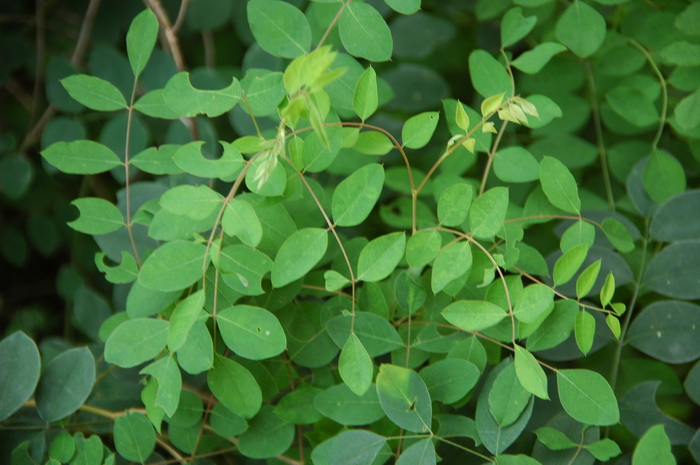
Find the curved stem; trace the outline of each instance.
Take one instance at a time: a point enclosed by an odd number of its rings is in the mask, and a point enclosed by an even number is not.
[[[487,161],[481,181],[478,195],[483,194],[493,161],[496,152],[500,144],[503,135],[508,124],[507,120],[503,122],[492,147],[488,155]]]

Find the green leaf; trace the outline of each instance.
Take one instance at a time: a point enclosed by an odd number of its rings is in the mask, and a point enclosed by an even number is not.
[[[363,71],[358,80],[354,91],[353,102],[353,106],[356,113],[360,118],[363,121],[370,117],[377,109],[378,105],[378,93],[376,71],[370,66]]]
[[[127,53],[132,70],[135,77],[139,76],[145,67],[149,60],[157,39],[159,26],[156,16],[149,7],[134,18],[128,30],[126,39]]]
[[[364,247],[360,253],[358,261],[357,275],[356,279],[368,282],[374,282],[382,280],[392,273],[399,263],[404,253],[406,242],[406,237],[404,232],[396,232],[384,235],[372,240]]]
[[[402,128],[402,140],[404,146],[413,149],[418,149],[423,147],[428,144],[434,133],[439,121],[439,112],[430,111],[421,113],[413,116],[406,121]]]
[[[334,292],[343,289],[352,282],[347,278],[341,274],[333,270],[328,270],[324,272],[325,287],[327,291]]]
[[[50,457],[61,462],[69,462],[75,453],[76,447],[73,437],[66,431],[61,431],[51,442],[48,453]]]
[[[606,22],[602,15],[596,10],[581,0],[571,4],[559,18],[557,22],[555,32],[557,39],[565,45],[580,58],[587,58],[597,51],[604,42],[606,33]]]
[[[554,285],[559,286],[564,284],[571,280],[576,273],[580,268],[585,260],[590,247],[586,244],[581,244],[571,248],[561,256],[557,260],[554,265],[553,274]]]
[[[540,163],[539,172],[540,181],[545,195],[552,205],[564,211],[580,215],[581,203],[578,193],[578,188],[575,179],[567,167],[560,161],[553,157],[544,157]]]
[[[612,109],[622,118],[635,126],[644,128],[655,124],[659,119],[659,113],[653,102],[639,89],[628,86],[617,86],[605,96]]]
[[[147,417],[141,413],[129,412],[124,416],[120,417],[115,420],[113,433],[114,435],[114,442],[116,451],[126,460],[141,463],[145,463],[155,448],[156,438],[154,429]]]
[[[535,115],[527,113],[528,121],[525,125],[530,128],[535,129],[541,128],[547,125],[557,118],[561,118],[563,114],[561,107],[556,102],[544,95],[532,95],[524,101],[534,106]]]
[[[670,198],[684,192],[686,188],[686,177],[683,167],[677,159],[661,150],[655,150],[650,156],[648,161],[644,169],[643,178],[644,189],[651,199],[658,204],[662,204]]]
[[[385,438],[367,430],[349,430],[340,433],[333,439],[330,448],[328,465],[351,465],[372,464],[380,451],[386,444]]]
[[[377,391],[382,408],[391,421],[400,427],[411,432],[422,433],[429,432],[432,421],[432,410],[431,399],[427,387],[419,375],[412,370],[394,365],[382,364],[377,375]]]
[[[542,70],[547,63],[556,55],[566,50],[566,46],[552,42],[544,42],[531,49],[524,52],[511,62],[511,65],[523,72],[529,74],[535,74]]]
[[[539,179],[539,164],[532,154],[524,148],[517,146],[512,146],[497,151],[495,155],[493,164],[494,172],[499,179],[505,182],[512,182],[517,183],[534,181]]]
[[[205,114],[212,118],[223,114],[234,108],[241,98],[241,87],[239,82],[235,77],[229,86],[221,89],[213,90],[202,90],[194,88],[191,83],[189,73],[181,72],[171,77],[164,88],[163,97],[166,104],[180,116],[194,117],[200,114]]]
[[[381,194],[385,176],[382,165],[376,164],[368,164],[357,170],[338,184],[333,193],[331,204],[332,217],[337,226],[355,226],[361,224],[370,214]]]
[[[496,235],[501,229],[506,218],[509,198],[509,190],[504,187],[495,187],[488,190],[475,199],[469,213],[469,222],[472,234],[475,238],[482,239],[489,239]]]
[[[262,280],[271,270],[273,266],[273,261],[265,254],[257,250],[242,244],[236,244],[231,246],[226,247],[218,253],[218,267],[221,272],[223,281],[235,291],[241,294],[254,296],[264,294],[265,291],[262,286]],[[212,249],[212,255],[217,254],[216,250]]]
[[[392,8],[396,12],[406,15],[412,15],[417,12],[420,8],[421,4],[421,0],[385,0],[386,4]]]
[[[286,347],[286,337],[279,321],[271,312],[259,307],[244,305],[235,305],[219,312],[217,316],[217,323],[223,339],[226,345],[239,356],[252,360],[260,360],[273,357],[283,352]]]
[[[514,307],[513,311],[515,318],[524,323],[532,323],[538,320],[542,315],[550,310],[554,304],[554,292],[547,286],[540,284],[531,284],[524,288],[520,294]]]
[[[700,355],[700,340],[697,336],[697,331],[696,327],[700,326],[699,306],[689,302],[667,300],[654,302],[645,308],[633,321],[627,336],[629,344],[648,355],[664,362],[673,364],[684,363],[696,360]]]
[[[428,389],[432,399],[447,404],[455,403],[463,398],[474,388],[480,377],[479,369],[471,362],[467,360],[459,358],[447,358],[428,365],[418,373],[424,381]]]
[[[558,300],[555,304],[554,309],[532,334],[527,337],[527,348],[531,351],[537,351],[555,347],[567,339],[570,335],[574,327],[575,319],[579,312],[577,303],[572,300]]]
[[[305,228],[296,231],[285,240],[278,251],[272,267],[271,280],[274,287],[279,288],[305,276],[321,259],[326,251],[328,243],[328,231],[318,228]]]
[[[162,408],[165,414],[172,417],[176,412],[178,408],[182,386],[182,380],[180,371],[174,357],[168,355],[144,367],[139,373],[153,376],[157,382],[157,388],[153,406]]]
[[[253,418],[258,412],[262,404],[262,394],[260,387],[251,373],[243,366],[227,358],[216,355],[214,366],[207,374],[207,382],[211,391],[222,404],[232,412],[244,418]]]
[[[190,374],[198,374],[208,370],[213,366],[214,356],[212,336],[206,326],[203,322],[196,322],[193,326],[184,345],[177,351],[178,361],[183,370]]]
[[[68,174],[81,174],[85,175],[101,173],[112,169],[122,164],[121,161],[111,149],[99,143],[87,140],[79,140],[70,142],[57,142],[40,152],[46,161],[57,168],[61,171]]]
[[[130,368],[155,358],[166,345],[169,326],[168,321],[149,318],[138,318],[124,321],[112,332],[106,342],[104,353],[105,361],[123,368]]]
[[[146,93],[135,102],[134,108],[141,113],[154,118],[158,118],[170,120],[177,120],[180,116],[178,113],[165,103],[163,89],[157,89]]]
[[[600,291],[600,301],[603,308],[607,306],[611,301],[615,290],[615,280],[614,276],[611,271],[606,277],[604,284]]]
[[[109,201],[99,198],[92,198],[87,197],[74,200],[70,203],[80,210],[79,219],[67,223],[71,228],[82,233],[94,235],[105,234],[115,231],[125,225],[123,217],[118,208]]]
[[[493,326],[497,324],[507,316],[507,312],[499,306],[487,301],[473,300],[459,300],[447,306],[441,313],[446,320],[455,326],[466,331],[479,331]]]
[[[663,425],[657,425],[650,428],[639,441],[636,446],[632,458],[632,465],[655,465],[659,464],[670,465],[676,465],[676,460],[672,452],[670,442]]]
[[[32,164],[25,156],[4,156],[0,161],[0,192],[14,200],[21,198],[26,194],[34,178],[34,169]]]
[[[458,101],[456,107],[455,118],[455,122],[458,127],[466,134],[470,126],[470,121],[469,117],[466,112],[463,105]]]
[[[700,299],[700,288],[697,284],[700,277],[700,267],[697,266],[700,255],[700,241],[686,241],[674,243],[661,250],[651,261],[644,276],[644,284],[649,288],[665,296],[678,299]]]
[[[158,147],[150,147],[140,152],[130,160],[130,163],[137,167],[138,169],[151,174],[161,175],[166,174],[178,174],[183,171],[175,164],[173,157],[180,147],[179,145],[169,144],[164,144]]]
[[[379,62],[390,60],[393,48],[393,41],[390,29],[378,11],[369,4],[361,3],[352,3],[347,5],[340,18],[338,25],[339,33],[342,44],[349,53],[354,56],[364,58],[370,61]]]
[[[594,341],[596,324],[596,320],[591,314],[584,310],[581,310],[576,317],[574,329],[575,338],[577,345],[583,354],[586,354],[590,351]]]
[[[602,259],[598,259],[593,263],[583,270],[577,279],[576,284],[576,295],[578,299],[582,299],[588,295],[595,283],[599,274],[602,262]]]
[[[311,30],[308,20],[298,8],[286,2],[274,0],[253,0],[247,3],[248,23],[258,45],[264,50],[272,55],[287,58],[294,58],[309,52],[311,45]]]
[[[542,465],[539,461],[533,458],[526,455],[521,454],[515,455],[502,454],[498,455],[496,465]]]
[[[323,415],[314,407],[314,399],[324,390],[314,387],[310,387],[304,385],[292,391],[283,396],[276,406],[274,412],[280,418],[290,423],[300,425],[316,423],[322,419]]]
[[[563,234],[560,243],[560,249],[564,253],[576,246],[583,244],[590,246],[594,245],[596,231],[593,225],[583,220],[579,220],[569,226]]]
[[[187,241],[173,241],[163,245],[153,252],[145,261],[139,273],[138,279],[141,284],[151,289],[167,292],[181,290],[197,282],[203,276],[204,256],[207,248],[203,245]]]
[[[64,418],[78,410],[87,399],[92,390],[95,379],[95,360],[91,353],[86,347],[66,350],[54,358],[45,366],[35,395],[38,413],[46,422],[53,422]]]
[[[502,48],[505,48],[516,43],[529,34],[537,22],[537,17],[535,16],[524,17],[522,14],[522,8],[516,7],[511,9],[502,17],[501,28],[501,44]]]
[[[258,459],[271,458],[285,453],[289,448],[294,440],[295,433],[295,429],[293,425],[281,419],[275,414],[272,406],[266,406],[261,409],[259,414],[254,417],[249,426],[248,430],[243,433],[239,438],[238,447],[241,453],[247,457]]]
[[[358,396],[352,392],[346,384],[339,384],[327,389],[315,397],[314,401],[314,405],[321,414],[342,425],[352,426],[372,423],[385,416],[380,405],[376,389],[370,389],[362,396]]]
[[[70,465],[89,465],[102,463],[104,452],[104,446],[99,436],[95,434],[84,440],[82,433],[75,433],[74,438],[76,447],[76,451]]]
[[[531,397],[531,393],[523,388],[517,376],[514,364],[510,364],[498,374],[488,394],[489,411],[500,426],[508,426],[514,423],[520,416],[529,403]]]
[[[194,220],[202,220],[208,217],[223,206],[223,196],[207,186],[203,185],[196,186],[190,185],[180,185],[165,192],[160,199],[160,205],[166,210],[177,215],[186,216]]]
[[[588,425],[601,426],[615,425],[619,420],[619,411],[616,398],[608,382],[598,373],[584,369],[566,369],[557,371],[557,380],[559,397],[565,411],[575,420]]]
[[[435,230],[424,230],[410,236],[406,245],[406,259],[410,267],[415,268],[420,268],[430,263],[437,255],[441,248],[442,242],[442,238],[439,232]]]
[[[219,179],[229,182],[233,182],[245,166],[245,162],[239,151],[231,144],[221,141],[218,142],[223,147],[223,152],[220,158],[216,159],[205,158],[202,154],[203,141],[195,141],[184,145],[177,150],[172,157],[176,166],[185,172],[199,177]]]
[[[551,450],[563,450],[578,447],[578,444],[574,442],[564,433],[552,427],[540,427],[535,432],[539,441]]]
[[[433,264],[433,269],[431,277],[431,290],[436,294],[441,291],[448,285],[468,273],[471,268],[473,259],[470,244],[466,241],[462,241],[453,243],[445,247],[437,256]]]
[[[354,333],[351,333],[341,350],[338,365],[339,374],[345,383],[356,395],[361,396],[365,394],[371,386],[373,374],[373,364],[369,355],[359,339]]]
[[[73,99],[93,110],[100,111],[113,111],[127,108],[127,104],[122,93],[116,86],[105,80],[98,77],[81,74],[67,77],[61,80],[61,83]]]
[[[204,305],[205,295],[203,289],[193,293],[186,298],[180,301],[174,309],[170,318],[170,326],[168,331],[167,342],[168,348],[171,352],[175,352],[185,344],[191,330],[201,313]]]
[[[503,65],[489,53],[483,50],[478,49],[471,52],[469,59],[469,72],[474,89],[483,97],[487,98],[497,94],[504,93],[508,96],[512,94],[512,84],[511,79]]]
[[[353,316],[344,314],[339,315],[328,320],[325,325],[326,330],[333,341],[338,347],[343,347],[351,333],[356,335],[370,356],[375,357],[397,349],[406,347],[396,330],[386,319],[372,313],[356,311],[353,324]]]
[[[682,99],[677,105],[674,110],[674,116],[679,125],[689,130],[700,126],[700,91],[696,91]]]
[[[549,399],[547,388],[547,378],[543,369],[535,358],[530,352],[516,344],[514,345],[515,351],[514,364],[518,379],[524,388],[529,392],[542,399]]]
[[[465,222],[468,216],[473,196],[473,189],[471,185],[464,183],[456,183],[446,188],[440,195],[438,202],[438,219],[442,225],[450,227],[453,226],[458,226]]]
[[[695,214],[700,210],[700,191],[696,190],[680,194],[669,199],[659,207],[654,215],[650,230],[650,234],[654,239],[666,242],[697,239],[700,235],[700,215]]]
[[[127,296],[126,305],[126,310],[129,318],[147,317],[153,315],[162,311],[178,300],[180,296],[181,292],[165,292],[155,291],[145,287],[136,281],[131,287]]]
[[[262,226],[254,209],[249,203],[243,200],[234,198],[227,204],[221,221],[221,225],[225,233],[230,236],[236,236],[245,244],[251,247],[256,247],[260,242],[262,238]]]
[[[584,448],[590,452],[595,458],[603,462],[605,462],[621,454],[622,452],[619,446],[612,440],[607,438],[584,446]]]
[[[3,394],[0,398],[0,421],[4,420],[20,408],[33,394],[39,380],[41,361],[38,349],[34,341],[21,331],[15,331],[0,342],[0,390]]]
[[[436,465],[437,461],[437,457],[432,438],[425,438],[413,444],[404,450],[395,465]]]

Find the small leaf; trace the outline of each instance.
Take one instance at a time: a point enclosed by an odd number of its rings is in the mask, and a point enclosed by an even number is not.
[[[535,358],[530,352],[516,344],[515,345],[515,359],[514,363],[517,376],[523,387],[529,392],[542,399],[549,399],[547,388],[547,377],[542,368]]]
[[[459,128],[463,130],[466,134],[468,132],[470,125],[470,119],[461,103],[458,100],[456,107],[455,122]]]
[[[385,176],[383,167],[378,164],[370,164],[357,169],[348,177],[339,183],[333,193],[331,204],[332,217],[337,226],[355,226],[361,224],[370,214],[382,192]]]
[[[186,241],[174,241],[163,245],[152,253],[145,261],[139,273],[139,282],[150,289],[168,292],[184,289],[199,280],[203,274],[204,256],[207,249],[204,245]]]
[[[166,415],[172,417],[176,412],[178,408],[182,386],[182,378],[176,361],[173,356],[168,355],[144,367],[139,373],[153,376],[157,382],[157,387],[155,399],[153,405],[162,409]]]
[[[161,206],[166,210],[177,215],[186,216],[194,220],[202,220],[208,217],[223,206],[223,196],[207,186],[203,185],[196,186],[190,185],[180,185],[165,192],[160,199]]]
[[[437,457],[433,441],[430,437],[425,439],[421,439],[404,450],[399,457],[395,465],[436,465],[437,461]]]
[[[650,428],[642,437],[637,444],[632,459],[632,465],[676,465],[676,460],[672,452],[670,441],[666,433],[663,425],[657,425]]]
[[[488,190],[474,200],[469,213],[469,222],[471,231],[474,237],[481,239],[489,239],[496,235],[502,228],[505,220],[509,201],[509,192],[507,188],[503,187],[495,187]]]
[[[287,341],[282,327],[276,316],[263,308],[246,305],[235,305],[218,312],[217,321],[224,343],[239,356],[252,360],[260,360],[270,358],[280,354],[285,350]]]
[[[523,53],[510,63],[511,65],[523,72],[529,74],[536,74],[550,61],[552,57],[566,50],[566,46],[552,42],[544,42]]]
[[[602,259],[598,259],[593,263],[583,270],[577,279],[576,284],[576,295],[579,300],[586,297],[591,290],[597,279],[602,263]]]
[[[234,198],[227,205],[221,221],[221,225],[225,233],[231,236],[236,236],[245,244],[251,247],[257,247],[262,238],[262,226],[254,208],[247,202],[243,200]]]
[[[328,234],[326,230],[318,228],[305,228],[296,231],[286,239],[279,249],[274,261],[271,274],[272,286],[279,288],[305,276],[321,259],[325,254],[328,244]]]
[[[614,276],[611,271],[606,277],[604,284],[601,289],[600,294],[600,301],[603,308],[607,307],[607,305],[611,302],[615,289],[615,280]]]
[[[39,414],[47,422],[53,422],[64,418],[78,410],[88,398],[92,390],[95,379],[95,360],[92,354],[86,347],[66,350],[55,357],[44,367],[35,397]]]
[[[587,244],[580,244],[570,249],[557,259],[554,266],[553,275],[554,285],[559,286],[564,284],[571,280],[576,273],[580,268],[588,255],[589,247]]]
[[[205,297],[203,290],[199,290],[179,302],[173,311],[170,320],[170,325],[167,338],[168,349],[172,352],[174,352],[181,348],[185,343],[191,330],[202,311],[204,305]]]
[[[603,462],[606,462],[622,453],[620,447],[611,439],[606,438],[586,445],[583,447],[590,452],[595,458]]]
[[[330,449],[327,463],[330,465],[363,464],[372,464],[377,457],[380,450],[386,446],[386,439],[378,434],[365,430],[346,430],[331,439]]]
[[[513,313],[516,319],[525,323],[533,323],[538,320],[541,316],[551,310],[554,303],[554,292],[547,286],[540,284],[531,284],[524,288],[517,299],[515,304]]]
[[[135,77],[139,76],[145,67],[149,60],[157,39],[159,26],[157,18],[149,7],[136,16],[132,22],[127,33],[126,41],[128,58]]]
[[[682,99],[677,105],[674,110],[674,116],[679,125],[685,129],[689,130],[700,126],[700,91],[696,91]]]
[[[294,58],[309,52],[312,38],[311,28],[305,15],[296,7],[286,2],[274,0],[253,0],[247,3],[248,23],[258,45],[264,50],[272,55],[287,58]]]
[[[112,332],[106,342],[104,353],[105,361],[123,368],[130,368],[155,358],[166,345],[169,325],[167,321],[148,318],[138,318],[124,321]]]
[[[608,314],[606,317],[606,323],[610,329],[614,337],[619,340],[621,333],[621,328],[619,319],[613,314]]]
[[[577,345],[583,354],[586,354],[590,351],[593,344],[595,334],[596,320],[591,314],[584,310],[581,310],[578,314],[575,321],[574,330],[575,338]]]
[[[497,324],[507,316],[507,312],[499,306],[487,301],[471,300],[459,300],[447,306],[441,313],[446,320],[455,326],[466,331],[479,331],[488,328]]]
[[[402,140],[404,146],[413,149],[418,149],[423,147],[428,144],[434,133],[439,120],[439,113],[433,111],[429,112],[424,112],[413,116],[406,121],[402,129]]]
[[[339,291],[347,286],[351,283],[350,280],[341,274],[333,270],[328,270],[324,272],[325,287],[327,291],[334,292]]]
[[[386,4],[392,8],[396,12],[406,15],[412,15],[419,11],[421,4],[421,0],[385,0]]]
[[[40,152],[46,161],[57,168],[61,171],[68,174],[81,174],[85,175],[102,173],[123,164],[113,151],[104,145],[88,140],[79,140],[70,142],[57,142]]]
[[[637,127],[644,128],[655,124],[659,119],[659,113],[654,103],[639,89],[628,86],[618,86],[608,93],[606,96],[607,101],[615,112],[626,121]]]
[[[439,232],[435,230],[422,230],[411,236],[408,240],[406,246],[406,259],[410,267],[415,268],[420,268],[430,263],[437,255],[441,248],[442,242],[442,238]]]
[[[75,100],[93,110],[102,111],[113,111],[127,108],[127,104],[122,93],[116,86],[105,80],[97,77],[81,74],[67,77],[61,80],[62,85]]]
[[[377,62],[386,61],[391,58],[393,47],[393,41],[390,29],[378,11],[369,4],[361,3],[349,3],[341,15],[338,25],[338,30],[342,44],[349,53],[354,56]]]
[[[602,15],[588,4],[580,1],[571,4],[559,18],[557,22],[555,31],[557,39],[565,45],[580,58],[587,58],[597,51],[604,42],[606,33],[606,22]]]
[[[40,354],[34,341],[21,331],[15,331],[0,342],[0,390],[3,394],[0,398],[0,421],[4,420],[21,408],[25,401],[32,396],[39,380],[41,364]]]
[[[432,415],[432,408],[431,399],[427,387],[419,375],[412,370],[394,365],[384,364],[380,366],[376,381],[379,400],[382,408],[390,420],[400,427],[412,432],[423,433],[430,431]]]
[[[258,413],[262,404],[262,393],[258,384],[250,371],[241,365],[227,358],[216,355],[214,366],[207,374],[207,383],[212,392],[216,397],[227,409],[243,418],[252,418]]]
[[[551,450],[563,450],[578,447],[578,444],[574,442],[562,432],[551,427],[540,427],[535,432],[539,441]]]
[[[494,172],[499,179],[505,182],[509,182],[518,183],[535,181],[539,179],[539,164],[535,158],[530,152],[523,148],[518,146],[512,146],[497,151],[495,155],[493,164]]]
[[[592,224],[582,220],[578,220],[566,229],[560,240],[560,250],[565,253],[572,248],[579,245],[584,244],[591,246],[594,244],[596,232],[595,228]]]
[[[472,264],[472,254],[470,244],[465,241],[453,243],[445,247],[437,256],[433,264],[433,271],[431,277],[431,290],[436,294],[441,291],[452,282],[467,274],[471,268]]]
[[[115,231],[125,225],[123,217],[118,208],[109,201],[99,198],[86,198],[75,199],[70,203],[79,209],[80,215],[76,221],[67,222],[71,228],[82,233],[94,235],[105,234]]]
[[[340,354],[338,367],[340,376],[348,387],[358,396],[364,395],[370,387],[372,382],[373,370],[372,360],[361,342],[354,333],[351,333],[344,345]]]
[[[620,418],[617,400],[608,382],[598,373],[583,369],[557,370],[557,378],[559,398],[566,412],[575,420],[588,425],[605,426],[616,424]]]
[[[686,178],[684,169],[678,160],[674,157],[661,150],[655,150],[651,155],[644,169],[643,178],[644,189],[655,203],[661,204],[673,196],[683,193],[686,188]]]
[[[517,376],[514,364],[509,364],[506,368],[499,373],[494,382],[488,394],[489,411],[499,425],[505,427],[514,423],[520,416],[530,401],[532,394],[523,388]]]
[[[395,232],[381,236],[369,242],[361,251],[358,260],[357,279],[369,282],[374,282],[379,281],[387,277],[398,265],[404,253],[406,242],[405,232]]]
[[[483,100],[480,108],[482,116],[486,117],[491,114],[496,113],[498,109],[501,105],[505,96],[504,92],[491,96]]]
[[[124,416],[120,417],[115,420],[113,433],[116,452],[126,460],[141,463],[145,463],[155,448],[156,438],[154,429],[147,417],[140,413],[129,412]]]
[[[378,94],[376,72],[370,65],[360,76],[357,82],[353,98],[353,106],[356,113],[360,118],[363,121],[370,117],[376,110],[378,106]]]
[[[545,156],[540,163],[539,173],[541,185],[544,192],[551,204],[560,209],[571,213],[580,214],[581,204],[575,179],[567,167],[562,162],[555,158]]]

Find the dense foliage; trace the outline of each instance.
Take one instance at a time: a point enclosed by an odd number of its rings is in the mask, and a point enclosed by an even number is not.
[[[0,355],[0,462],[13,464],[228,463],[355,465],[501,464],[506,465],[613,463],[647,465],[700,462],[700,336],[700,191],[694,190],[700,169],[700,2],[668,0],[247,0],[157,0],[112,2],[4,1],[0,32],[0,125],[3,285]]]

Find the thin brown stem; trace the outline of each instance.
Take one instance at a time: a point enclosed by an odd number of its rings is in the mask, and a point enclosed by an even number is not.
[[[339,20],[346,7],[353,1],[351,0],[347,0],[347,2],[343,2],[339,10],[329,25],[326,29],[323,35],[316,46],[316,49],[320,48],[325,42],[330,34],[330,33],[335,26]]]
[[[488,157],[480,185],[479,191],[479,195],[483,194],[486,185],[493,161],[496,152],[499,146],[504,133],[506,128],[508,124],[508,121],[504,121],[499,131],[492,147],[489,153],[488,152]]]

